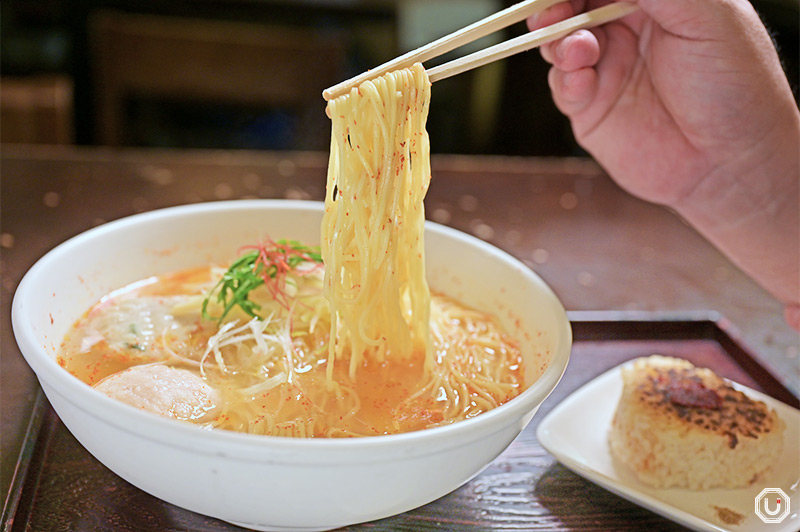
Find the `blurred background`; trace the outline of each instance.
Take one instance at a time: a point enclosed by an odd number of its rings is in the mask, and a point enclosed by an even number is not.
[[[159,2],[140,0],[4,0],[0,6],[0,104],[0,133],[3,142],[15,142],[154,147],[297,150],[327,150],[330,132],[320,92],[325,88],[514,3],[500,0],[175,0]],[[519,155],[580,155],[566,121],[553,106],[546,83],[547,67],[536,52],[530,52],[436,83],[428,126],[435,152]],[[771,30],[796,94],[798,82],[798,0],[756,0],[752,1]],[[470,46],[476,50],[527,31],[522,23]],[[453,58],[451,54],[427,66]]]

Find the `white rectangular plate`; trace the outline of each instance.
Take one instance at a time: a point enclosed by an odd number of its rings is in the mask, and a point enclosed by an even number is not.
[[[659,489],[648,486],[637,479],[633,472],[612,459],[607,441],[607,433],[623,388],[621,365],[601,375],[574,392],[555,407],[539,424],[536,434],[540,444],[565,466],[587,479],[632,502],[692,529],[700,531],[753,532],[796,532],[800,527],[800,411],[761,393],[741,385],[733,384],[752,398],[763,401],[777,412],[786,424],[784,450],[776,465],[766,478],[747,488],[735,489],[714,489],[699,491],[673,488]],[[755,499],[764,488],[780,488],[790,499],[790,513],[781,523],[766,524],[755,514]],[[746,517],[737,526],[721,522],[715,507],[728,508]]]

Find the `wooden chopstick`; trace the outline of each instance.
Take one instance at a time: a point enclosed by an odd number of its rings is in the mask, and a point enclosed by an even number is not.
[[[535,13],[566,0],[526,0],[498,12],[424,46],[411,51],[381,65],[331,87],[323,91],[323,99],[329,100],[339,96],[365,81],[382,75],[393,70],[407,67],[417,62],[424,62],[520,21]]]
[[[565,20],[506,41],[428,70],[429,81],[435,82],[501,59],[520,52],[529,50],[560,38],[579,29],[594,27],[620,18],[634,12],[638,9],[638,5],[625,2],[615,2],[588,12],[580,14]]]

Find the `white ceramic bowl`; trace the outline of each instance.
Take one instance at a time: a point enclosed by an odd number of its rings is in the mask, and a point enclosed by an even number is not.
[[[245,200],[183,206],[137,215],[100,226],[63,243],[40,259],[22,280],[14,298],[12,315],[14,332],[22,352],[62,421],[91,454],[128,482],[157,497],[184,508],[258,530],[322,530],[373,520],[407,511],[445,495],[478,474],[521,432],[564,373],[571,349],[571,330],[562,305],[539,277],[509,255],[469,235],[432,223],[426,227],[427,270],[431,287],[500,317],[508,330],[520,340],[527,365],[528,389],[510,402],[481,416],[444,427],[397,435],[349,439],[293,439],[208,430],[141,411],[111,399],[73,377],[55,362],[60,343],[69,326],[105,293],[145,277],[214,261],[222,264],[234,258],[239,247],[267,236],[319,243],[322,203],[275,200]]]

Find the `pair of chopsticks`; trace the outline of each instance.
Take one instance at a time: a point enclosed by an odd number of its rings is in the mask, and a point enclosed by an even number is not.
[[[494,14],[415,50],[402,55],[377,67],[331,87],[323,91],[323,99],[328,100],[338,97],[364,82],[394,70],[408,67],[417,62],[424,62],[520,21],[535,13],[566,0],[526,0]],[[428,75],[430,81],[435,82],[553,41],[565,36],[579,29],[593,27],[607,23],[627,15],[637,10],[639,6],[626,2],[615,2],[509,40],[430,69]]]

